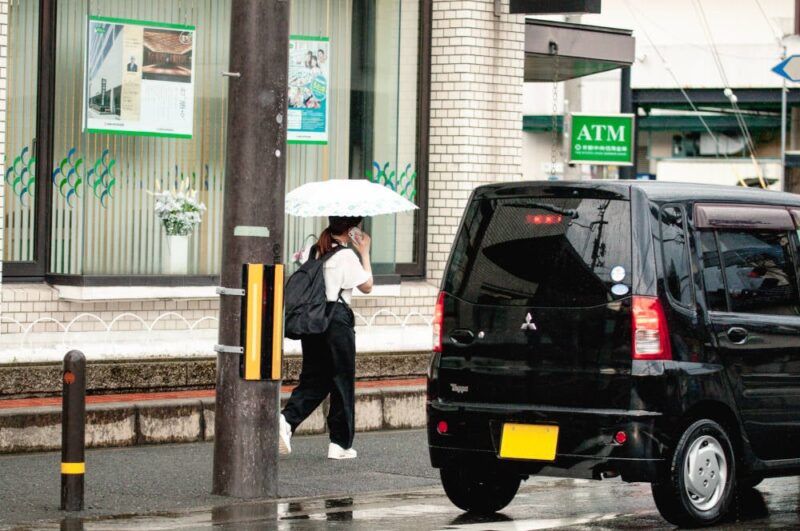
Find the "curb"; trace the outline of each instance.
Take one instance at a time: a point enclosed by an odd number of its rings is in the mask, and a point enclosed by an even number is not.
[[[214,388],[216,381],[216,357],[198,357],[194,358],[171,358],[144,360],[105,361],[88,361],[87,366],[87,395],[132,392],[155,392]],[[62,391],[62,363],[31,363],[27,364],[0,364],[0,399],[37,397],[60,396]],[[356,357],[356,380],[425,377],[430,358],[430,352],[403,352],[399,353],[358,353]],[[284,359],[283,383],[291,383],[298,381],[303,359],[298,355],[287,355]]]
[[[215,403],[213,398],[199,398],[92,404],[87,405],[86,448],[117,447],[153,444],[210,441],[214,438]],[[412,386],[356,389],[356,431],[368,431],[425,427],[425,386]],[[61,409],[53,406],[0,410],[0,454],[56,450],[61,448]],[[325,418],[328,410],[327,400],[297,429],[297,434],[317,434],[326,432]],[[289,393],[281,393],[281,404],[286,403]]]

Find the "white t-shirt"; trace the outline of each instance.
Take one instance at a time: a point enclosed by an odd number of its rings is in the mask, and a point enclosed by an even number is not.
[[[334,302],[338,301],[339,290],[342,289],[342,297],[347,304],[351,303],[353,289],[369,280],[372,276],[363,267],[355,251],[349,247],[337,252],[326,261],[323,269],[326,291],[326,297],[329,302]],[[303,261],[307,260],[310,253],[310,246],[303,254]]]

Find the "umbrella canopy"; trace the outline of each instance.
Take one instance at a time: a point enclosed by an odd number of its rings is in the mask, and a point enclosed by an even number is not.
[[[303,217],[328,216],[358,216],[363,217],[411,211],[419,207],[389,188],[366,180],[354,179],[335,179],[324,181],[308,183],[296,188],[287,194],[285,202],[286,214]]]

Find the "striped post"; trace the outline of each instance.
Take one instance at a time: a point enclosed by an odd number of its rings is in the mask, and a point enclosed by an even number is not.
[[[243,271],[243,282],[246,294],[242,302],[242,312],[241,343],[244,350],[240,365],[240,376],[246,380],[282,380],[283,321],[283,299],[284,273],[283,264],[272,265],[258,264],[245,264]]]
[[[85,464],[84,457],[85,435],[85,400],[86,378],[86,360],[82,352],[73,350],[66,355],[63,363],[62,386],[62,448],[61,471],[61,510],[72,511],[82,511],[84,504],[84,482]]]

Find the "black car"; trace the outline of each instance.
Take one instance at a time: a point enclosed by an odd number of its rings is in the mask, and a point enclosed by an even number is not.
[[[467,511],[496,512],[513,500],[522,479],[535,474],[597,479],[619,476],[627,482],[650,482],[656,505],[666,520],[679,525],[707,525],[718,521],[730,511],[737,488],[756,485],[763,477],[800,474],[800,299],[798,289],[800,195],[740,188],[638,181],[498,184],[480,187],[471,196],[452,250],[434,318],[434,354],[429,372],[427,405],[429,450],[433,466],[439,468],[445,492],[456,505]]]

